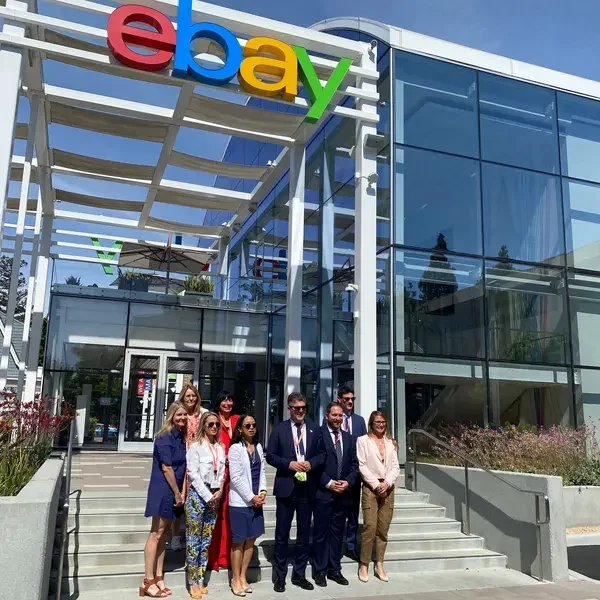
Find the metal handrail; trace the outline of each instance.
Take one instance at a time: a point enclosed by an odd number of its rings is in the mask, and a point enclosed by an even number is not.
[[[62,589],[62,579],[64,567],[64,555],[67,536],[71,481],[71,473],[74,435],[75,427],[75,419],[73,419],[70,424],[66,466],[65,477],[65,496],[62,511],[61,532],[59,554],[59,560],[57,572],[56,600],[60,600]]]
[[[540,559],[540,568],[539,581],[544,581],[544,568],[541,527],[550,523],[550,505],[548,496],[542,492],[524,489],[514,484],[505,478],[487,468],[468,456],[424,430],[420,429],[410,429],[407,435],[408,444],[413,456],[413,481],[414,491],[418,491],[417,486],[417,447],[416,436],[420,435],[428,438],[464,461],[465,477],[465,513],[464,531],[465,535],[471,535],[470,512],[469,464],[487,473],[519,492],[535,496],[535,524],[537,528],[538,548]],[[545,516],[543,520],[540,519],[540,499],[544,502]]]

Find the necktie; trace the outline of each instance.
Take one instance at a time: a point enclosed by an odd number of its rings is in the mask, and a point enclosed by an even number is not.
[[[302,424],[298,423],[295,424],[297,431],[297,440],[300,440],[298,447],[299,454],[303,456],[305,455],[305,450],[304,441],[301,437],[302,433]]]
[[[337,460],[337,479],[339,480],[341,476],[343,455],[342,450],[340,431],[335,432],[335,448]]]

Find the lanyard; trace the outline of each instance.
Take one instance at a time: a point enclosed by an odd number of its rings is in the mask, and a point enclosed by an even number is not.
[[[218,459],[218,449],[215,444],[213,444],[209,442],[207,442],[207,444],[211,453],[213,461],[213,468],[215,473],[217,473]]]
[[[302,425],[300,437],[296,438],[296,432],[297,430],[293,432],[293,439],[294,443],[295,451],[298,461],[304,461],[304,455],[300,454],[299,446],[305,437],[306,429],[306,425],[305,423]],[[296,429],[295,424],[293,429]],[[306,446],[305,449],[306,451]]]

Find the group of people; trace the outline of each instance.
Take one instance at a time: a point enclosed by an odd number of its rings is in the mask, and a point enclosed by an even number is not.
[[[188,384],[169,408],[164,426],[155,439],[152,471],[145,515],[152,518],[152,526],[145,548],[145,579],[139,591],[141,596],[163,598],[173,593],[165,584],[163,566],[168,533],[172,532],[171,548],[180,548],[179,531],[181,518],[185,512],[186,550],[186,569],[190,596],[197,599],[208,592],[205,571],[231,567],[231,591],[242,598],[253,591],[246,577],[256,541],[265,531],[263,508],[267,496],[266,463],[276,469],[273,492],[276,502],[275,544],[273,563],[275,592],[285,592],[288,567],[288,547],[292,522],[296,520],[296,540],[292,564],[291,584],[310,591],[315,587],[305,576],[309,559],[311,523],[313,532],[313,578],[316,585],[325,587],[328,579],[344,586],[349,583],[342,573],[341,562],[344,544],[349,557],[359,562],[358,579],[367,583],[375,544],[375,576],[385,582],[384,557],[394,506],[394,484],[400,472],[396,442],[389,436],[386,417],[381,411],[373,411],[367,425],[362,417],[354,413],[355,396],[352,388],[339,388],[337,401],[329,403],[322,426],[306,421],[307,406],[305,397],[299,393],[290,394],[287,401],[290,417],[273,429],[265,452],[261,444],[256,419],[251,414],[233,415],[233,396],[221,391],[211,412],[202,408],[198,391]],[[359,540],[358,523],[362,494],[363,525]]]

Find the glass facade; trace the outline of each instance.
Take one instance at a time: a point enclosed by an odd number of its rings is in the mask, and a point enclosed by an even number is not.
[[[600,150],[600,102],[396,50],[394,56],[394,173],[393,306],[395,399],[400,411],[406,406],[406,422],[399,421],[400,430],[418,422],[427,425],[442,421],[459,421],[484,423],[577,424],[594,413],[593,383],[600,377],[600,362],[595,342],[600,326],[600,280],[595,273],[600,269],[600,173],[596,165]]]

